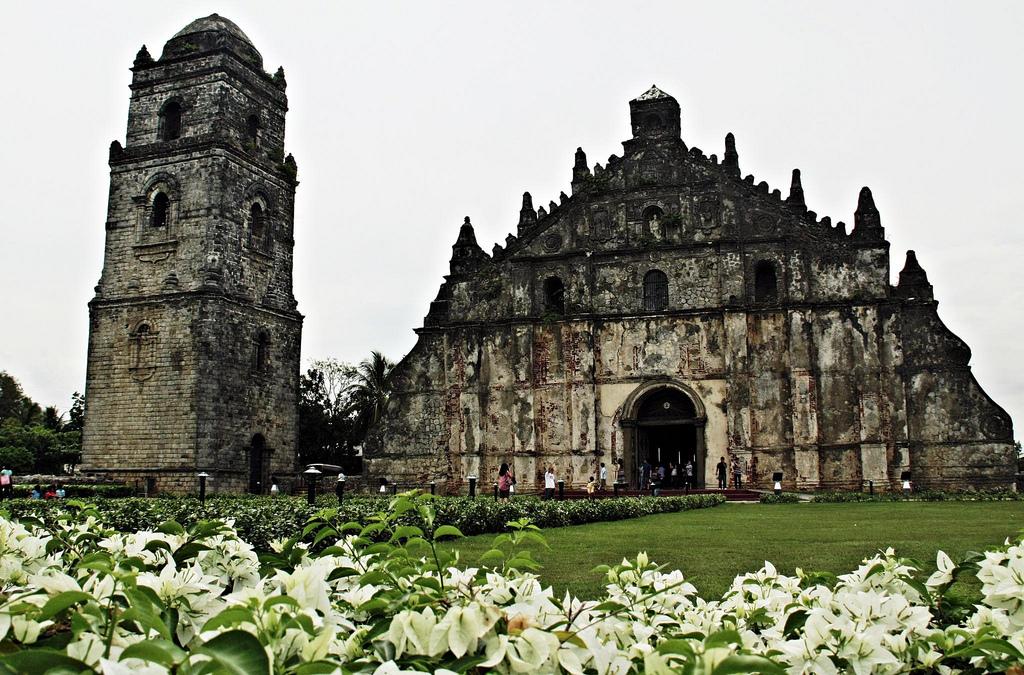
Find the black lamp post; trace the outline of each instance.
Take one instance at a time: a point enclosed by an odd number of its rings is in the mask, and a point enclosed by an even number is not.
[[[902,471],[901,474],[902,487],[903,493],[905,497],[910,497],[912,489],[911,480],[911,471]]]
[[[430,494],[432,495],[436,495],[436,481],[431,480],[430,485]]]
[[[312,466],[302,473],[306,477],[307,489],[307,501],[310,506],[315,505],[317,478],[323,473]]]
[[[493,493],[495,501],[497,501],[499,497],[499,493],[498,484],[496,481],[493,485]]]
[[[558,481],[558,492],[559,500],[564,500],[564,489],[565,483],[563,478]]]
[[[209,475],[205,471],[198,474],[199,482],[199,499],[202,506],[205,506],[206,492],[206,482]]]
[[[783,472],[773,472],[774,490],[775,495],[781,495],[782,491],[782,487],[781,482],[783,478]]]
[[[468,476],[469,486],[469,498],[476,498],[476,494],[477,476],[473,475]]]
[[[343,500],[344,492],[346,481],[346,477],[343,473],[339,473],[336,483],[335,489],[339,504],[341,504]]]

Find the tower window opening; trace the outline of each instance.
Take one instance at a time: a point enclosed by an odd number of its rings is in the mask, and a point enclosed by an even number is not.
[[[778,297],[778,285],[777,276],[774,264],[768,261],[759,261],[755,267],[755,275],[754,288],[755,302],[762,303],[766,303],[775,302]]]
[[[268,368],[269,360],[270,340],[269,336],[265,331],[261,331],[257,336],[256,340],[254,356],[254,370],[257,372],[265,372]]]
[[[643,285],[643,309],[646,311],[659,311],[667,309],[669,302],[668,283],[668,279],[666,274],[660,270],[655,269],[650,271],[644,276]]]
[[[269,233],[263,208],[259,203],[254,203],[250,208],[250,240],[252,245],[261,250],[267,250],[269,242]]]
[[[167,227],[169,220],[170,203],[168,196],[163,192],[158,192],[153,199],[151,219],[151,225],[154,227]]]
[[[161,112],[160,121],[160,138],[164,141],[168,141],[176,139],[181,136],[182,124],[182,110],[180,104],[176,102],[170,102],[164,106]]]
[[[553,276],[546,279],[544,283],[544,308],[546,312],[560,315],[564,314],[565,306],[565,290],[564,285],[560,278]]]
[[[254,145],[258,139],[259,127],[259,117],[255,114],[250,114],[246,120],[246,140]]]

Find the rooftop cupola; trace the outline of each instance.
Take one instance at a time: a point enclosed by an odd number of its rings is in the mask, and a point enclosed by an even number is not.
[[[857,209],[855,213],[854,229],[851,234],[857,240],[884,240],[884,229],[881,224],[879,212],[874,203],[872,193],[868,187],[863,187],[860,192]]]
[[[913,250],[908,250],[905,264],[899,275],[899,280],[896,290],[896,296],[909,300],[929,301],[933,300],[933,287],[929,282],[925,271],[920,265]]]
[[[476,240],[474,230],[469,217],[466,216],[460,230],[457,240],[453,246],[453,253],[450,262],[450,269],[452,274],[460,274],[475,268],[479,261],[487,257],[486,253],[481,249]]]
[[[676,140],[680,138],[680,107],[675,99],[661,90],[654,84],[648,90],[629,103],[633,138],[637,140]]]
[[[235,23],[217,14],[212,14],[192,22],[177,33],[164,45],[161,61],[208,52],[227,50],[251,65],[261,70],[263,66],[262,57],[251,41]]]

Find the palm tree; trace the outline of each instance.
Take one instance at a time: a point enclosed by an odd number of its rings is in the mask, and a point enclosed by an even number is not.
[[[383,414],[391,392],[392,380],[395,364],[378,351],[372,351],[370,357],[361,361],[356,370],[355,381],[345,389],[348,395],[348,412],[355,416],[356,437],[361,441],[367,433],[378,421]]]

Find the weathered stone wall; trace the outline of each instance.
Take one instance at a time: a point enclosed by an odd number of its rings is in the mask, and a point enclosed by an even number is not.
[[[162,58],[154,61],[144,48],[135,61],[126,145],[111,144],[111,178],[103,271],[90,307],[90,336],[86,391],[88,415],[83,437],[83,471],[135,480],[155,479],[157,491],[193,491],[198,471],[210,472],[209,491],[264,490],[271,475],[294,472],[301,322],[292,290],[295,163],[283,156],[286,101],[283,72],[273,77],[263,71],[261,57],[237,26],[215,15],[196,21],[166,44]],[[180,135],[172,138],[165,131],[167,109],[173,105],[180,109]],[[163,220],[156,216],[164,196],[170,205]]]
[[[636,412],[651,393],[668,388],[687,396],[698,411],[686,424],[698,428],[698,476],[711,484],[719,457],[742,460],[749,483],[770,488],[773,472],[782,471],[786,489],[858,489],[869,480],[879,489],[898,488],[904,470],[922,487],[1010,486],[1013,472],[1012,424],[969,375],[969,349],[939,321],[927,279],[911,252],[897,287],[889,285],[889,247],[869,190],[861,191],[853,232],[807,210],[798,171],[787,199],[750,176],[742,180],[731,134],[722,163],[686,146],[662,124],[646,127],[648,114],[679,120],[673,99],[654,90],[655,97],[631,102],[635,132],[624,154],[590,170],[580,149],[573,172],[573,194],[536,211],[526,193],[517,231],[488,255],[480,249],[467,218],[454,247],[450,272],[431,307],[415,349],[398,365],[394,394],[384,418],[367,445],[369,473],[406,483],[447,482],[450,490],[463,490],[469,474],[489,485],[502,461],[511,461],[523,486],[540,488],[544,466],[554,464],[558,476],[577,486],[596,474],[599,463],[624,462],[628,479],[634,482],[646,432]],[[664,273],[667,299],[661,305],[645,300],[647,274]]]

